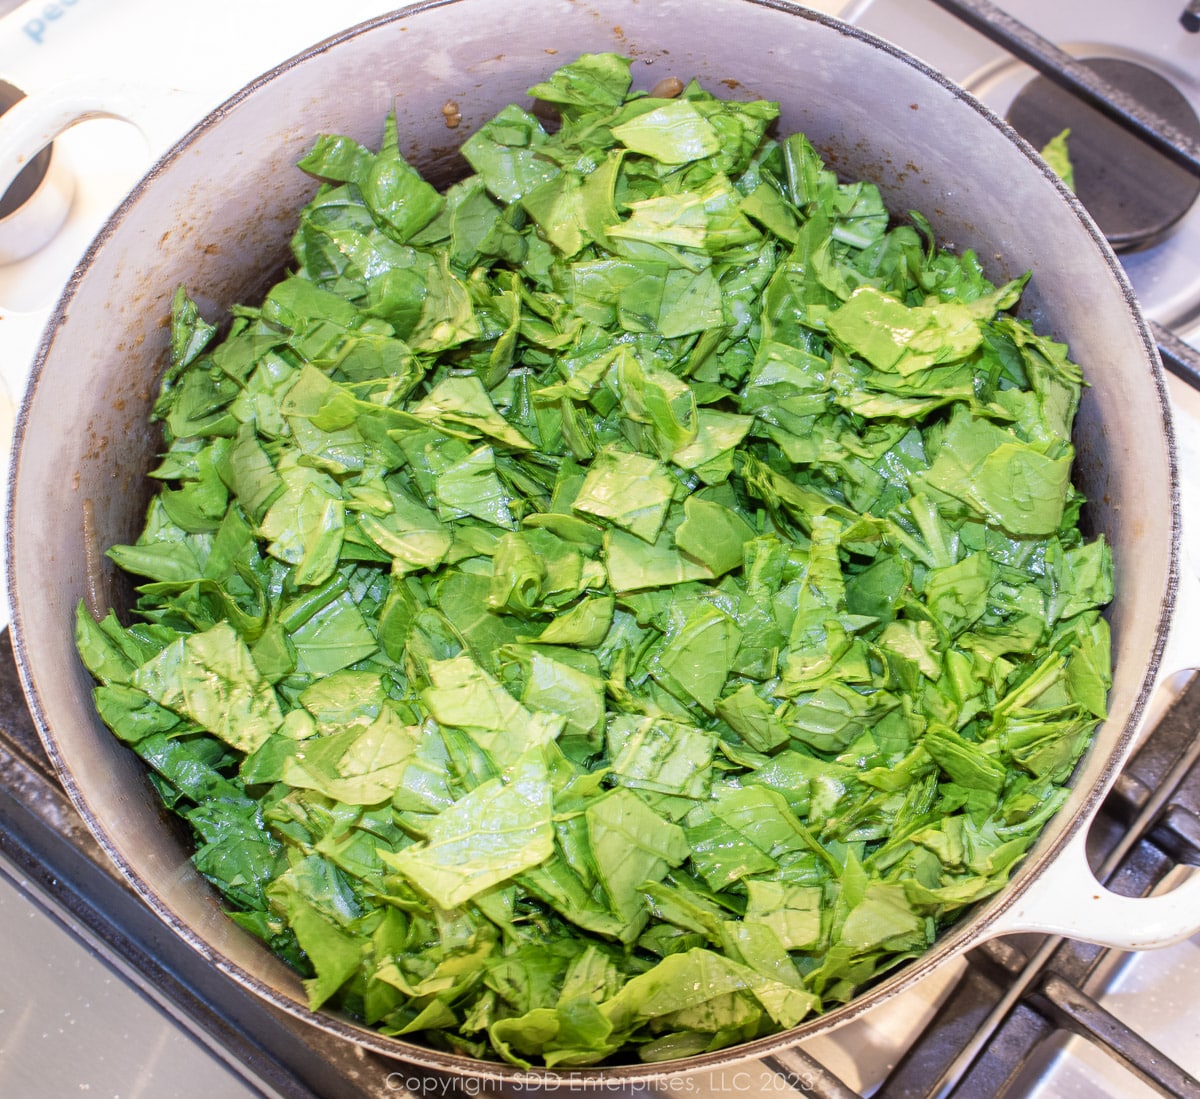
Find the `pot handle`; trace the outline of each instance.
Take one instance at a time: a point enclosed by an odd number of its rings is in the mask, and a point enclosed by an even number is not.
[[[0,193],[4,192],[25,164],[61,134],[78,123],[94,119],[114,119],[134,125],[146,139],[154,157],[162,152],[211,107],[209,97],[198,93],[168,88],[145,88],[132,85],[112,85],[100,90],[80,82],[67,83],[29,93],[0,117]]]
[[[114,85],[99,91],[78,81],[29,92],[0,116],[0,195],[6,191],[23,167],[70,127],[89,119],[106,118],[128,122],[141,132],[148,145],[148,164],[170,146],[195,119],[202,116],[210,107],[209,96],[172,89]],[[11,262],[25,258],[45,246],[57,232],[71,200],[70,187],[52,159],[51,170],[29,202],[0,221],[0,262]],[[11,435],[11,419],[23,393],[40,334],[52,311],[47,307],[23,312],[0,305],[0,429]],[[56,187],[61,193],[61,216],[52,218],[38,202],[43,190]]]
[[[1041,875],[987,929],[988,937],[1029,932],[1055,935],[1123,950],[1142,950],[1169,946],[1200,933],[1200,874],[1194,866],[1186,868],[1184,877],[1171,890],[1144,897],[1130,897],[1114,893],[1099,881],[1090,865],[1086,847],[1091,821],[1087,821],[1056,856],[1051,871]],[[1200,691],[1199,660],[1194,624],[1200,611],[1200,578],[1188,571],[1181,583],[1174,612],[1174,629],[1163,657],[1164,674],[1160,676],[1144,726],[1150,729],[1172,705],[1181,704],[1183,695]],[[1153,794],[1139,815],[1152,820],[1176,784],[1168,780],[1157,797]],[[1195,747],[1175,764],[1180,775],[1200,761],[1200,739]]]
[[[1031,932],[1062,937],[1130,952],[1165,947],[1186,940],[1200,931],[1200,874],[1192,867],[1185,879],[1169,891],[1145,897],[1129,897],[1114,893],[1101,884],[1091,870],[1085,849],[1087,830],[1082,828],[1056,858],[1051,873],[1043,875],[987,929],[987,937]]]

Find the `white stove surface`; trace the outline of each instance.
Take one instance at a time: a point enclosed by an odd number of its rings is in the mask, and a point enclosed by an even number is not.
[[[260,73],[344,27],[393,9],[381,0],[208,0],[201,12],[151,0],[30,0],[0,17],[0,77],[32,93],[70,83],[103,89],[116,80],[153,92],[176,89],[176,113],[161,115],[152,141],[124,122],[89,121],[67,132],[55,143],[63,165],[79,184],[65,226],[53,241],[29,259],[0,268],[0,441],[11,435],[12,418],[45,318],[93,234],[156,157],[203,115]],[[0,1094],[66,1095],[99,1090],[119,1097],[259,1094],[241,1090],[220,1059],[189,1054],[186,1078],[174,1082],[132,1064],[126,1073],[98,1072],[87,1050],[111,1050],[124,1030],[121,1008],[83,1011],[76,991],[91,979],[109,987],[104,966],[94,959],[91,974],[67,933],[43,928],[46,965],[0,987],[0,1019],[33,1018],[42,1033],[59,1029],[77,1054],[57,1062],[51,1087],[29,1091],[30,1081],[46,1081],[47,1042],[11,1039],[0,1046]],[[1200,38],[1174,33],[1183,0],[1144,0],[1137,4],[1088,0],[1007,0],[1002,7],[1079,56],[1115,55],[1145,59],[1171,77],[1200,107]],[[896,43],[956,79],[1001,112],[1028,73],[925,0],[818,0],[809,6],[847,19]],[[1102,1002],[1191,1071],[1200,1076],[1200,1011],[1190,1008],[1200,983],[1200,942],[1137,957]],[[806,1049],[853,1088],[869,1094],[895,1061],[905,1036],[919,1030],[961,971],[952,966],[833,1035],[806,1043]],[[1149,318],[1175,326],[1180,336],[1200,348],[1200,243],[1158,248],[1134,257],[1126,265]],[[1027,1088],[1031,1096],[1127,1097],[1153,1093],[1080,1042],[1058,1042]],[[1169,377],[1184,484],[1185,530],[1200,530],[1200,393]],[[700,1095],[731,1091],[751,1096],[781,1095],[781,1081],[751,1069],[717,1079],[681,1078],[659,1089]],[[192,1049],[173,1021],[150,1013],[137,1024],[164,1048]],[[1186,540],[1187,573],[1200,578],[1200,540]],[[0,894],[0,910],[19,911],[22,920],[49,919]],[[1200,239],[1200,204],[1186,220],[1183,240]],[[63,979],[62,959],[70,956],[76,977]],[[651,1094],[649,1089],[625,1089],[624,1095]]]

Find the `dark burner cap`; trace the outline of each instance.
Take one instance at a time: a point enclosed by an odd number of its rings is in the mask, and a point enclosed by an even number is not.
[[[1200,180],[1085,103],[1041,75],[1025,86],[1009,108],[1008,121],[1038,150],[1064,129],[1069,128],[1068,150],[1074,168],[1076,193],[1116,251],[1130,251],[1157,243],[1180,220],[1200,194]],[[1083,61],[1096,74],[1190,137],[1200,141],[1200,120],[1185,97],[1167,80],[1142,65],[1120,59],[1098,58]]]

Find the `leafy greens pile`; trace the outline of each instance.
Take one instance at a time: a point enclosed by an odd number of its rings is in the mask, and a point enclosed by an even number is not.
[[[804,136],[771,137],[776,104],[720,100],[691,83],[677,99],[631,93],[627,59],[587,54],[530,91],[562,117],[553,133],[522,107],[508,106],[463,144],[473,174],[440,194],[400,156],[393,117],[377,154],[344,137],[322,136],[300,166],[322,181],[293,238],[295,266],[255,308],[239,307],[221,339],[182,290],[175,297],[170,361],[155,409],[167,441],[144,533],[109,556],[141,582],[135,623],[77,615],[78,642],[103,720],[149,764],[154,786],[197,835],[196,863],[245,926],[305,974],[312,1008],[330,1001],[382,1030],[471,1055],[554,1066],[687,1056],[793,1026],[926,948],[959,911],[999,889],[1065,795],[1063,786],[1106,706],[1111,568],[1107,545],[1080,536],[1070,434],[1082,379],[1065,350],[1010,314],[1024,280],[995,288],[974,257],[937,249],[922,218],[894,225],[872,184],[839,182]]]

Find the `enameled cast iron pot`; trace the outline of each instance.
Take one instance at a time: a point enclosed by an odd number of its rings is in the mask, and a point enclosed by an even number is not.
[[[222,914],[218,898],[196,872],[137,760],[103,726],[92,709],[90,678],[73,650],[73,614],[109,544],[132,541],[141,527],[160,438],[147,419],[165,356],[171,294],[185,284],[211,319],[237,302],[253,302],[282,270],[294,221],[314,182],[293,166],[320,132],[345,133],[374,148],[386,112],[396,105],[402,151],[441,185],[464,172],[454,150],[473,129],[568,59],[587,51],[616,50],[634,58],[635,86],[649,87],[664,76],[697,77],[712,90],[781,101],[780,133],[803,130],[844,177],[876,180],[891,210],[925,212],[943,243],[977,250],[995,282],[1032,270],[1022,309],[1039,330],[1067,342],[1089,381],[1077,426],[1077,482],[1089,499],[1087,522],[1111,540],[1117,569],[1111,713],[1075,777],[1073,794],[1006,890],[959,923],[932,950],[845,1007],[776,1037],[661,1067],[625,1066],[593,1070],[606,1085],[761,1056],[853,1018],[989,936],[1020,930],[1045,930],[1136,949],[1175,941],[1200,927],[1200,877],[1162,898],[1132,902],[1097,886],[1082,854],[1087,825],[1131,748],[1161,668],[1177,580],[1178,507],[1169,415],[1155,347],[1118,264],[1082,208],[1016,135],[962,91],[913,59],[849,27],[786,3],[748,0],[451,0],[414,5],[331,38],[260,78],[205,118],[149,172],[102,230],[71,279],[42,338],[18,423],[6,546],[14,643],[30,707],[61,778],[98,840],[150,907],[213,964],[288,1012],[310,1018],[298,977]],[[375,1051],[469,1076],[506,1077],[517,1071],[382,1037],[334,1014],[320,1013],[315,1024]],[[47,117],[33,97],[11,113],[0,147],[29,156],[61,126],[84,115],[128,110],[59,101]],[[94,597],[121,606],[123,588],[110,573]],[[441,108],[456,101],[463,124],[449,130]]]

